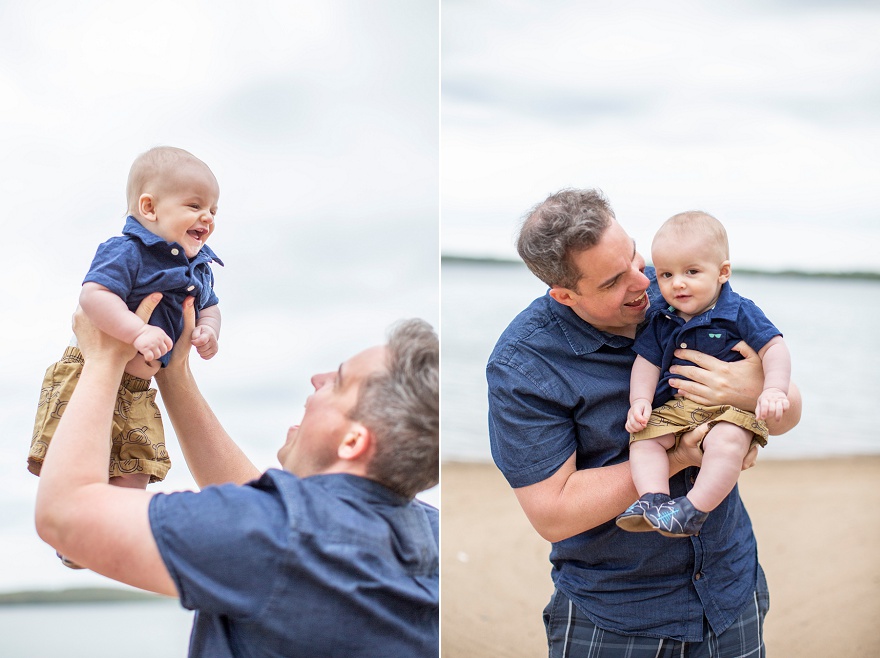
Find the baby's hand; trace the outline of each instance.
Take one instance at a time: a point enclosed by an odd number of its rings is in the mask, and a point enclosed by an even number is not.
[[[650,402],[644,399],[638,399],[632,403],[627,418],[625,429],[631,433],[635,433],[645,428],[650,417],[652,409]]]
[[[777,388],[767,388],[762,392],[757,401],[755,415],[760,420],[773,418],[777,421],[781,420],[784,413],[789,408],[790,403],[786,394],[781,390]]]
[[[192,334],[191,339],[192,346],[196,347],[199,354],[203,359],[207,360],[213,357],[217,353],[219,348],[217,335],[213,328],[207,325],[200,325],[195,328]]]
[[[169,336],[160,328],[146,323],[135,339],[132,344],[144,358],[146,362],[150,362],[162,356],[172,349],[173,344]]]

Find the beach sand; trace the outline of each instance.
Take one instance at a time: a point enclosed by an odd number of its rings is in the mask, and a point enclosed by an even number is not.
[[[759,557],[770,585],[771,607],[765,622],[765,641],[770,658],[826,658],[830,656],[880,656],[880,562],[877,558],[880,541],[880,456],[789,461],[764,460],[740,477],[740,490],[752,519],[758,541]],[[492,464],[444,463],[442,469],[442,520],[441,633],[443,658],[512,658],[546,656],[546,642],[540,614],[551,593],[549,546],[530,526],[506,482]]]

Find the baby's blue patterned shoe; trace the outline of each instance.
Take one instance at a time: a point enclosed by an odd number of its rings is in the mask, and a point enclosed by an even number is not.
[[[649,508],[672,500],[667,494],[659,493],[646,493],[626,509],[622,514],[617,517],[616,522],[617,526],[624,530],[631,532],[644,532],[656,530],[653,525],[645,519],[645,513]]]
[[[709,513],[698,511],[692,504],[688,498],[683,496],[662,504],[651,507],[644,512],[644,520],[652,525],[653,529],[668,537],[685,537],[698,534]]]

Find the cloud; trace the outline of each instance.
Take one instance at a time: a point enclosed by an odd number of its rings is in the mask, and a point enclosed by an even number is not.
[[[749,2],[720,5],[687,2],[660,6],[650,2],[606,3],[552,2],[501,13],[497,1],[444,5],[443,98],[443,248],[446,253],[479,250],[510,254],[510,233],[523,212],[552,191],[565,187],[600,187],[608,193],[628,229],[641,233],[672,213],[694,206],[716,211],[746,232],[771,220],[775,226],[820,229],[845,223],[821,245],[803,240],[775,241],[767,263],[801,259],[816,266],[841,267],[852,232],[877,236],[878,205],[874,193],[880,181],[880,165],[874,156],[880,147],[880,44],[874,36],[880,27],[880,8],[813,3],[803,12],[778,3],[769,9]],[[875,267],[876,258],[861,248],[851,257],[862,266]]]

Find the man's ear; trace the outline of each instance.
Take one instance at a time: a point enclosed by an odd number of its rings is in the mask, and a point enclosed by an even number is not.
[[[337,453],[339,458],[345,461],[357,461],[369,455],[374,446],[374,439],[371,431],[359,423],[354,423],[339,446]]]
[[[728,281],[731,275],[731,265],[729,260],[724,260],[720,266],[719,283],[723,284]]]
[[[157,220],[154,201],[152,194],[145,193],[140,195],[138,202],[138,209],[140,216],[149,221],[155,221]]]
[[[572,307],[576,304],[576,293],[569,289],[560,287],[552,287],[549,291],[550,296],[556,301],[564,305]]]

